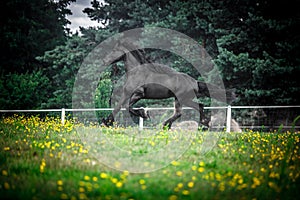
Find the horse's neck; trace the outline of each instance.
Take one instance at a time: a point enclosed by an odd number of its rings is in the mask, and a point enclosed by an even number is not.
[[[129,72],[135,68],[141,65],[142,64],[143,64],[142,62],[138,60],[135,56],[132,55],[134,54],[128,53],[126,55],[125,65],[126,73]]]

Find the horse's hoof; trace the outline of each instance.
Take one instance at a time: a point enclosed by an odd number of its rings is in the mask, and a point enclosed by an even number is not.
[[[112,117],[108,117],[107,119],[103,118],[102,121],[101,126],[103,126],[108,127],[113,126],[114,120]]]
[[[150,116],[148,111],[144,109],[144,112],[142,118],[146,119],[150,119]]]
[[[144,119],[150,119],[149,113],[143,108],[140,108],[134,111],[136,112],[134,113],[135,115],[143,118]]]
[[[200,122],[201,126],[206,126],[208,129],[209,125],[210,120],[206,119],[204,119]]]
[[[168,122],[164,122],[162,128],[163,126],[163,130],[170,130],[171,128],[172,123]]]
[[[199,126],[198,129],[200,131],[207,131],[209,128],[209,126],[203,125],[203,124]]]

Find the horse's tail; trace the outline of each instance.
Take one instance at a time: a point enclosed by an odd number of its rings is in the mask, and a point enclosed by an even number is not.
[[[235,89],[228,89],[226,90],[218,87],[218,86],[208,83],[203,82],[201,81],[197,81],[198,85],[198,87],[197,98],[204,97],[208,97],[213,98],[217,100],[222,102],[226,102],[230,104],[232,102],[236,99]]]

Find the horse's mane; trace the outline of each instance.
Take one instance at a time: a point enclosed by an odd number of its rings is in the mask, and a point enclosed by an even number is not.
[[[145,50],[141,48],[132,41],[128,40],[124,40],[123,42],[122,40],[122,44],[128,51],[130,53],[142,64],[149,64],[149,70],[155,73],[164,73],[173,74],[180,73],[175,70],[167,66],[161,65],[163,64],[154,63],[147,59],[145,55]]]
[[[178,72],[175,70],[169,67],[162,64],[156,63],[152,63],[150,64],[151,66],[149,68],[150,71],[157,73],[162,73],[173,74],[177,74],[181,72]]]
[[[126,39],[122,41],[121,42],[121,43],[128,51],[130,53],[142,64],[146,63],[150,63],[150,61],[146,58],[145,54],[145,50],[141,48],[136,44],[135,43],[135,42],[128,40],[130,39]]]
[[[145,55],[145,51],[142,49],[136,49],[138,50],[134,50],[130,52],[141,64],[150,63],[150,61],[146,59]]]

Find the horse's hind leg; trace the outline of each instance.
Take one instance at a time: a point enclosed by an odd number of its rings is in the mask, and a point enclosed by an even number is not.
[[[175,107],[175,108],[173,116],[171,117],[163,123],[163,127],[165,127],[169,129],[171,128],[173,122],[180,117],[181,117],[182,113],[181,114],[182,109],[182,105],[179,102],[177,98],[175,98],[175,103],[174,101]]]
[[[184,102],[186,106],[190,107],[196,110],[200,113],[200,122],[199,127],[204,126],[204,128],[208,128],[209,126],[209,120],[205,117],[204,112],[204,108],[203,104],[197,103],[191,100],[190,101],[186,101]]]

